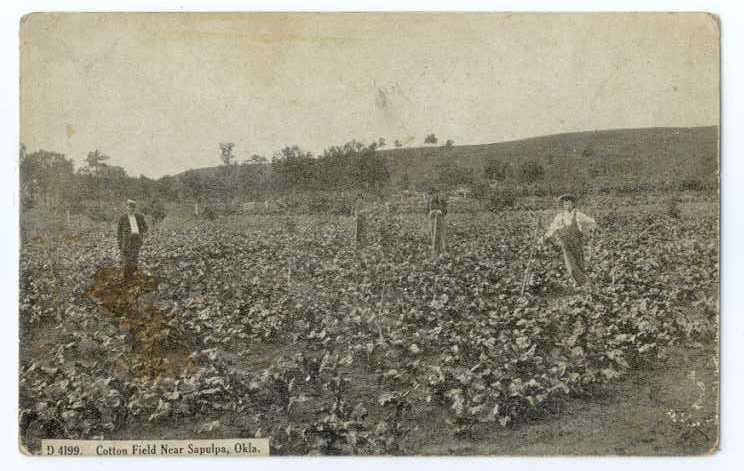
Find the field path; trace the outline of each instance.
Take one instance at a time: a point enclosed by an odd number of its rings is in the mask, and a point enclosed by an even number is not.
[[[680,440],[680,434],[665,413],[668,409],[689,407],[696,393],[695,383],[688,378],[690,371],[695,370],[698,378],[710,385],[717,374],[708,366],[708,359],[716,352],[710,347],[693,350],[679,347],[669,354],[669,359],[651,370],[635,370],[614,385],[605,397],[585,399],[573,398],[564,402],[558,414],[505,429],[495,426],[483,430],[473,439],[457,439],[435,431],[445,429],[443,420],[432,420],[430,424],[421,424],[421,428],[431,431],[421,438],[421,447],[415,451],[421,454],[441,454],[444,449],[454,455],[655,455],[664,454],[675,455],[708,453],[717,446],[711,439],[699,434],[694,434],[684,441]],[[715,408],[712,402],[705,405],[706,409]]]

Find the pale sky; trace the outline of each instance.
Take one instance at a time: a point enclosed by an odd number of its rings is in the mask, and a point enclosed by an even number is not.
[[[660,126],[698,126],[719,124],[719,37],[717,21],[704,14],[292,14],[35,14],[21,24],[21,140],[31,152],[40,149],[62,152],[80,164],[89,151],[98,148],[133,175],[156,177],[220,163],[219,142],[234,142],[239,161],[257,153],[268,157],[283,146],[296,144],[312,153],[354,139],[369,142],[383,136],[391,147],[395,138],[419,147],[428,133],[463,144],[489,143],[572,131]]]

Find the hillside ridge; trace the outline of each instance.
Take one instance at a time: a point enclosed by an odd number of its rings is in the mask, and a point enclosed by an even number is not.
[[[587,174],[594,178],[628,178],[640,181],[657,180],[678,181],[691,178],[718,178],[719,126],[699,126],[695,127],[658,127],[611,129],[559,133],[492,143],[456,145],[449,147],[442,145],[424,145],[416,147],[382,148],[378,151],[384,156],[392,183],[398,182],[405,174],[412,183],[432,180],[437,164],[444,162],[471,169],[476,180],[483,178],[483,169],[489,161],[495,160],[517,168],[525,162],[532,160],[544,167],[546,180],[559,180],[569,174]],[[193,172],[204,175],[213,174],[219,166],[186,170],[175,176]]]

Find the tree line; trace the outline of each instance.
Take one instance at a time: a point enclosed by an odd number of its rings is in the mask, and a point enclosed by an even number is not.
[[[439,153],[428,147],[411,150],[415,159],[433,162],[431,169],[409,175],[409,169],[403,169],[393,183],[382,149],[387,145],[383,137],[369,144],[354,140],[328,148],[316,156],[295,145],[282,148],[268,158],[257,154],[241,160],[234,143],[224,142],[215,147],[216,167],[187,171],[175,176],[167,175],[158,179],[131,176],[108,155],[97,149],[90,151],[79,168],[65,154],[44,150],[30,152],[22,145],[20,151],[21,204],[24,209],[41,206],[69,214],[84,212],[95,219],[111,218],[111,205],[120,205],[126,198],[137,198],[144,210],[155,212],[165,202],[186,202],[192,204],[194,213],[200,215],[208,208],[236,208],[240,202],[274,200],[306,202],[315,197],[319,198],[314,207],[323,208],[335,205],[340,195],[349,200],[338,211],[350,206],[358,193],[382,195],[392,189],[426,191],[433,187],[444,189],[469,186],[473,197],[496,202],[493,207],[507,206],[515,195],[552,195],[563,192],[641,191],[662,189],[703,190],[712,187],[699,178],[668,177],[669,181],[642,186],[638,177],[641,173],[640,163],[601,158],[589,145],[578,155],[519,156],[491,157],[475,165],[470,162],[458,162],[449,152]],[[426,145],[435,145],[441,141],[431,132],[423,139]],[[450,138],[441,146],[446,149],[453,148],[454,142]],[[619,165],[634,165],[638,168],[615,168]],[[399,148],[403,145],[397,140],[393,147]]]
[[[261,201],[304,192],[321,191],[359,191],[381,193],[390,183],[390,177],[383,158],[377,151],[384,144],[384,138],[367,145],[355,140],[342,145],[329,147],[322,154],[314,155],[296,146],[287,146],[272,155],[271,160],[256,154],[238,163],[234,143],[219,143],[220,166],[214,168],[188,171],[176,176],[167,175],[156,180],[142,175],[135,177],[128,175],[124,168],[113,164],[114,159],[99,150],[89,152],[83,165],[76,169],[73,160],[61,153],[44,150],[30,152],[22,145],[20,151],[20,169],[21,203],[24,209],[42,206],[55,210],[75,213],[84,211],[95,216],[96,210],[105,208],[129,198],[136,198],[144,202],[143,207],[156,206],[164,201],[191,201],[194,205],[195,213],[199,214],[205,206],[229,206],[241,201]]]

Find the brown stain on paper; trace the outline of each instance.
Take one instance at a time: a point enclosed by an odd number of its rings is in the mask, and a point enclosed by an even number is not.
[[[116,366],[122,371],[129,371],[135,378],[152,379],[164,374],[174,375],[192,370],[193,365],[189,357],[188,341],[177,320],[175,324],[162,313],[152,302],[157,289],[158,283],[156,278],[138,273],[130,280],[122,279],[120,270],[110,267],[104,267],[94,274],[94,285],[85,295],[100,304],[103,312],[118,319],[120,330],[129,334],[132,347],[131,355]]]

